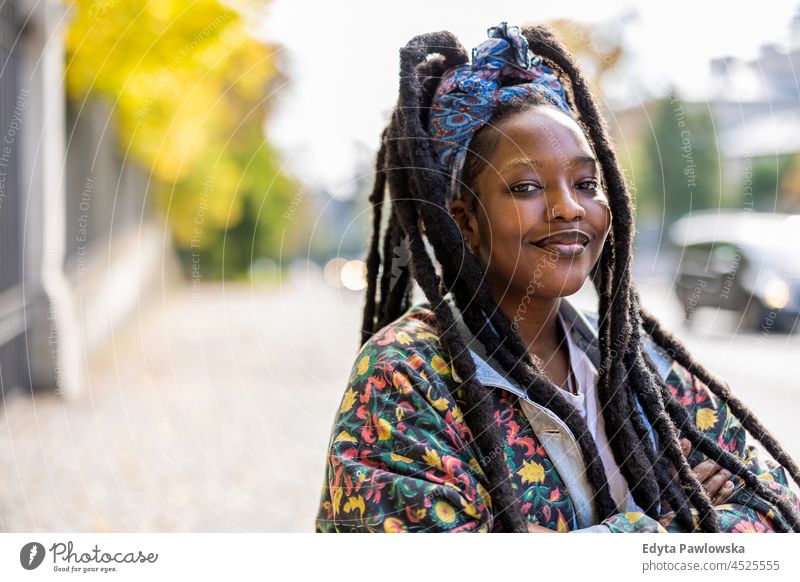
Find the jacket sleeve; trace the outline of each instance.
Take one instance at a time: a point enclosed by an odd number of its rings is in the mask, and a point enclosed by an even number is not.
[[[485,477],[469,445],[468,432],[458,408],[442,378],[450,375],[450,369],[442,357],[411,349],[391,352],[371,349],[367,343],[357,358],[333,428],[328,453],[323,499],[317,521],[317,531],[358,532],[427,532],[490,531],[492,527],[491,500],[485,486]]]
[[[759,452],[752,436],[746,431],[727,405],[711,392],[708,386],[675,362],[667,382],[675,398],[688,409],[697,427],[726,450],[737,456],[762,480],[783,499],[800,511],[800,500],[789,485],[785,470],[770,457]],[[775,530],[774,520],[781,520],[785,529],[789,525],[764,498],[745,489],[743,479],[734,475],[734,490],[727,502],[716,507],[719,514],[723,532],[766,532]],[[681,531],[674,522],[674,513],[670,512],[663,517],[661,523],[670,531]],[[707,459],[702,453],[696,452],[689,457],[693,466]]]

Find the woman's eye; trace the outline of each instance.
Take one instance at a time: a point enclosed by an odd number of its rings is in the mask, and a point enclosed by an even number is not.
[[[519,184],[510,187],[510,191],[514,193],[527,193],[535,191],[540,189],[539,185],[532,183],[525,183]]]
[[[593,180],[585,180],[578,183],[577,186],[579,189],[588,190],[595,190],[600,186],[597,180],[591,179]]]

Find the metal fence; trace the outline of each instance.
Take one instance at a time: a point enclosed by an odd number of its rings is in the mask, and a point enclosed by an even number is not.
[[[0,3],[0,133],[0,220],[0,394],[5,395],[11,388],[28,386],[27,358],[25,352],[25,315],[22,288],[22,256],[23,246],[21,226],[20,155],[19,113],[18,109],[19,91],[18,81],[20,24],[17,20],[14,2],[7,1]]]

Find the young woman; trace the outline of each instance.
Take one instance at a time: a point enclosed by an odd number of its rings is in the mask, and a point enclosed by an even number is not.
[[[800,531],[800,502],[789,488],[786,472],[798,482],[798,466],[724,384],[693,359],[686,349],[641,307],[630,276],[634,215],[632,202],[596,102],[571,55],[545,27],[519,28],[502,25],[489,29],[489,39],[473,50],[472,61],[452,33],[440,32],[415,37],[401,51],[400,97],[377,157],[376,180],[372,195],[374,231],[368,257],[368,284],[361,345],[331,435],[324,490],[317,520],[317,531],[615,531]],[[566,298],[579,290],[589,276],[599,296],[598,315],[578,311]],[[411,306],[412,276],[428,300]],[[758,458],[753,437],[779,462]],[[392,196],[381,243],[385,190]],[[411,260],[400,261],[405,247]]]

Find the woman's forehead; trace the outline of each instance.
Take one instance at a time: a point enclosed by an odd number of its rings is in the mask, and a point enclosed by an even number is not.
[[[539,106],[524,110],[504,118],[495,128],[499,132],[501,138],[498,145],[514,146],[515,144],[533,146],[537,145],[552,146],[554,142],[566,142],[561,145],[573,145],[579,148],[585,146],[587,151],[591,151],[586,136],[581,128],[575,120],[554,108]]]
[[[562,164],[585,162],[587,158],[594,158],[593,152],[583,132],[576,122],[564,113],[548,107],[537,107],[515,114],[504,119],[495,127],[499,135],[492,157],[497,164],[497,158],[526,160],[529,165],[548,165],[559,159]]]
[[[498,173],[528,168],[538,169],[559,168],[565,171],[578,169],[582,166],[595,166],[597,162],[596,157],[583,133],[575,122],[565,115],[560,119],[549,117],[532,118],[523,114],[517,120],[509,119],[509,123],[501,128],[500,137],[488,158],[489,163]]]

